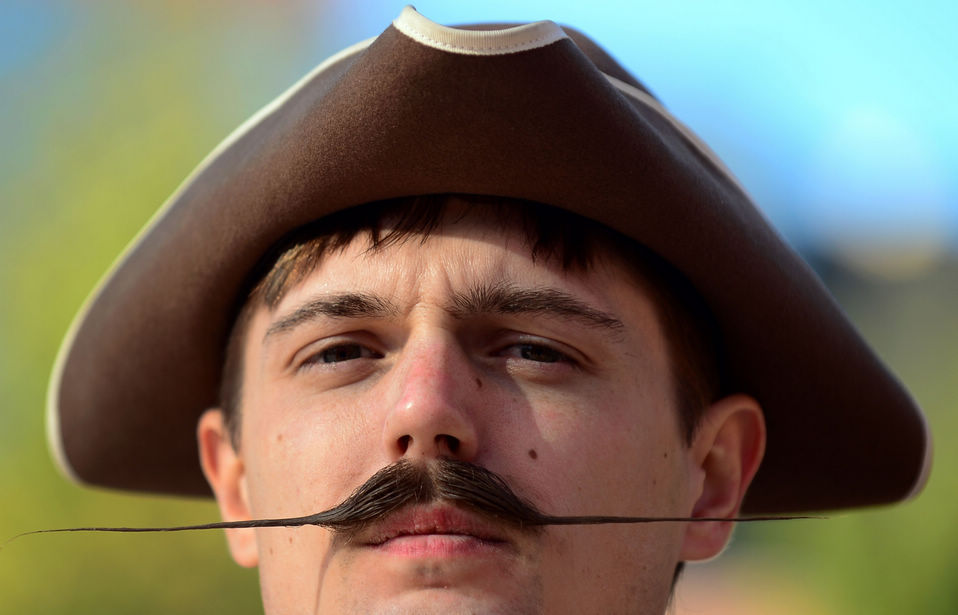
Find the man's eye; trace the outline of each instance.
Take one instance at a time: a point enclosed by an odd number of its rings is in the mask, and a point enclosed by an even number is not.
[[[514,345],[512,353],[523,359],[536,362],[543,363],[573,362],[569,356],[551,347],[539,344],[533,344],[528,343]]]
[[[364,358],[381,358],[381,355],[359,344],[342,344],[326,348],[309,357],[304,363],[307,364],[330,364],[344,362]]]

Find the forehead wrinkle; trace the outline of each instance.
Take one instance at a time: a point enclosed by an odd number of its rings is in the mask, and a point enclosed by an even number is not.
[[[622,321],[612,315],[591,306],[565,291],[548,287],[525,288],[512,283],[501,282],[476,284],[464,292],[455,292],[447,309],[452,316],[460,319],[479,314],[501,314],[505,315],[526,314],[553,317],[576,321],[588,327],[606,331],[618,337],[625,327]]]
[[[375,294],[359,292],[348,292],[316,296],[312,297],[287,315],[270,325],[264,336],[264,341],[272,335],[283,333],[303,324],[322,317],[333,318],[380,318],[394,316],[398,311],[395,305],[388,299]]]

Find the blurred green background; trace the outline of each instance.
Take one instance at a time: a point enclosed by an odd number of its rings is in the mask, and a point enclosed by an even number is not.
[[[924,406],[936,437],[935,469],[922,497],[899,507],[845,515],[829,520],[741,527],[729,552],[715,563],[692,567],[676,598],[676,611],[702,613],[958,613],[958,547],[955,438],[958,391],[958,204],[958,127],[951,28],[958,19],[953,5],[929,2],[918,13],[887,2],[802,5],[738,2],[654,7],[635,2],[557,11],[546,3],[416,3],[420,11],[439,22],[553,18],[585,29],[632,69],[723,156],[790,240],[811,260],[862,331]],[[82,301],[119,252],[194,166],[236,126],[333,51],[383,30],[402,3],[272,2],[70,2],[11,0],[0,5],[0,495],[0,538],[37,528],[83,525],[153,525],[199,523],[218,518],[209,502],[129,496],[77,488],[58,476],[46,451],[43,420],[46,381],[60,340]],[[49,535],[24,538],[0,550],[0,613],[260,613],[256,573],[233,565],[217,532],[165,535]]]

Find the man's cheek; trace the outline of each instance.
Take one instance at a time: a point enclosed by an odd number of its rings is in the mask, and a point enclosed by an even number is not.
[[[294,609],[315,602],[322,589],[329,584],[330,571],[328,558],[331,532],[316,527],[304,526],[295,528],[271,528],[258,530],[258,543],[260,554],[260,584],[266,612],[276,613],[299,612]]]
[[[341,501],[379,467],[372,465],[374,457],[370,442],[371,434],[362,431],[356,426],[350,429],[343,429],[321,421],[312,421],[300,426],[287,425],[283,430],[267,434],[249,447],[247,453],[252,503],[260,516],[295,516],[309,514],[329,508]]]

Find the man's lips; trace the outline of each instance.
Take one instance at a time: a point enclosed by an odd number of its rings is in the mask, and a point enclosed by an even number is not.
[[[372,525],[359,533],[352,542],[370,548],[398,555],[426,556],[466,555],[504,549],[513,550],[515,545],[508,531],[493,522],[473,513],[448,504],[410,506],[396,512],[383,521]]]

